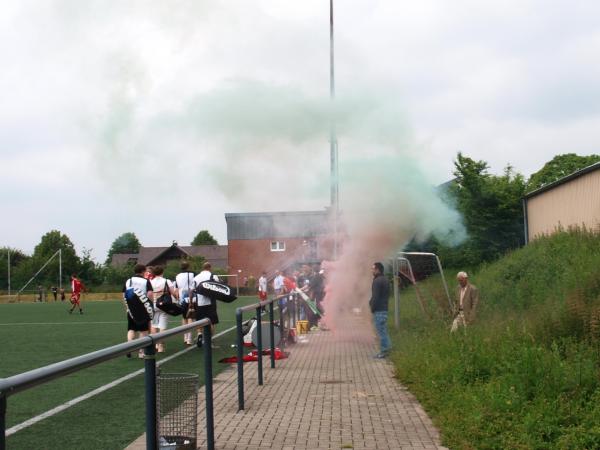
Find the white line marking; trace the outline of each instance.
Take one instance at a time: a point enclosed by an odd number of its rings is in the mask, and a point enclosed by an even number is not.
[[[67,409],[83,401],[88,399],[139,375],[144,373],[144,369],[140,369],[114,381],[91,391],[88,393],[66,402],[52,409],[21,423],[14,426],[6,430],[5,436],[9,436],[36,423],[41,421]],[[191,346],[159,361],[157,361],[157,367],[196,348],[196,346]],[[219,337],[237,328],[234,326],[219,333],[215,334],[214,339]]]

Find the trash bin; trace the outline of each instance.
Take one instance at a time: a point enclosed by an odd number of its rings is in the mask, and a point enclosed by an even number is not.
[[[196,449],[197,423],[198,375],[181,373],[161,373],[157,378],[157,402],[159,450],[179,450]]]

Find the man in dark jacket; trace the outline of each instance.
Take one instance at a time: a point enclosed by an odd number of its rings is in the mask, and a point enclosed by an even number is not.
[[[380,341],[380,352],[374,357],[380,359],[385,358],[391,349],[391,342],[387,331],[388,311],[389,289],[389,283],[387,279],[384,275],[384,268],[381,262],[375,262],[372,267],[373,278],[372,287],[372,295],[369,304],[374,320],[375,328]]]

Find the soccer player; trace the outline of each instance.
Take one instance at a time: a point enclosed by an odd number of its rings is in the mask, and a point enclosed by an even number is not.
[[[71,292],[72,290],[70,301],[72,304],[71,310],[70,308],[69,313],[70,315],[74,310],[77,306],[81,315],[83,312],[80,302],[81,293],[85,291],[85,287],[81,281],[77,277],[74,273],[71,276]]]

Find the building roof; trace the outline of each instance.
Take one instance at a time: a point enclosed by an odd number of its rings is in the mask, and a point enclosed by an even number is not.
[[[201,256],[212,263],[216,266],[225,268],[227,266],[228,254],[227,245],[216,245],[184,246],[172,245],[161,247],[140,247],[139,254],[114,254],[111,263],[113,265],[121,265],[134,260],[138,263],[146,265],[151,264],[169,251],[175,249],[180,253],[182,257],[196,257]]]
[[[138,253],[128,253],[124,254],[114,254],[112,255],[111,264],[114,266],[128,264],[126,263],[133,261],[131,260],[137,261],[138,257]]]
[[[225,218],[227,225],[227,240],[262,239],[302,237],[313,237],[328,234],[329,230],[328,220],[329,214],[328,210],[318,211],[264,212],[240,213],[226,213]]]
[[[546,191],[550,190],[560,185],[568,182],[572,180],[586,174],[594,171],[600,169],[600,161],[595,163],[553,182],[543,186],[535,190],[525,194],[524,198],[526,199],[531,198]]]

